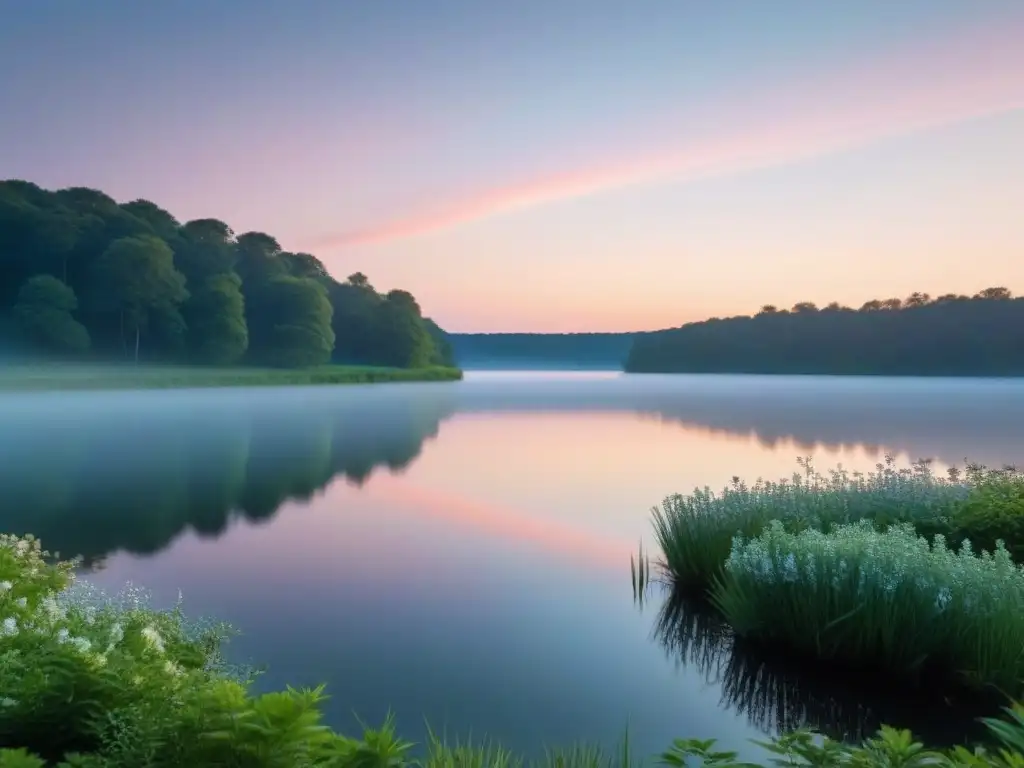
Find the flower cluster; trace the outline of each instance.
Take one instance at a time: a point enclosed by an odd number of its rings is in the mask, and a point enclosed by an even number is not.
[[[228,629],[221,625],[185,621],[179,605],[172,611],[151,610],[148,595],[130,584],[119,594],[110,597],[94,585],[75,577],[74,562],[52,563],[50,554],[42,549],[37,539],[4,535],[0,537],[0,689],[4,694],[0,711],[0,726],[5,717],[18,717],[23,702],[55,695],[60,685],[77,690],[83,686],[43,669],[27,675],[23,660],[34,657],[52,659],[58,670],[77,669],[79,675],[89,675],[88,670],[110,669],[123,671],[136,688],[154,687],[164,691],[173,690],[190,671],[206,673],[224,664],[218,651]]]
[[[738,633],[771,638],[809,647],[817,653],[860,663],[881,663],[904,671],[926,662],[988,681],[1016,685],[1024,676],[1024,568],[1015,564],[1000,541],[994,553],[975,554],[967,540],[954,552],[940,534],[930,543],[908,524],[895,525],[881,532],[868,521],[836,526],[826,533],[813,529],[792,532],[776,519],[756,538],[734,537],[723,578],[716,586],[714,598]]]
[[[1018,470],[990,470],[970,464],[964,472],[952,468],[946,477],[934,474],[928,462],[918,462],[908,467],[897,468],[895,457],[889,455],[872,473],[850,472],[840,467],[821,473],[807,460],[799,460],[800,468],[791,478],[779,481],[759,480],[750,486],[735,477],[731,485],[717,493],[706,487],[687,495],[674,495],[665,499],[661,507],[653,510],[655,535],[664,555],[663,565],[672,582],[679,586],[706,588],[721,572],[735,534],[748,538],[759,535],[771,519],[781,521],[791,532],[807,529],[829,530],[834,527],[869,519],[879,531],[893,524],[909,523],[917,533],[931,537],[937,534],[955,535],[957,541],[976,536],[977,530],[961,530],[959,515],[980,485],[996,477],[1024,483]]]

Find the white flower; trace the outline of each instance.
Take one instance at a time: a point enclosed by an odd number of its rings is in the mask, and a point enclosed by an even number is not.
[[[0,632],[3,636],[15,636],[18,632],[18,627],[16,619],[13,617],[9,617],[4,619],[2,626],[2,632]]]
[[[90,649],[92,644],[88,639],[81,637],[74,637],[69,640],[69,643],[75,647],[80,653],[87,653]]]
[[[58,643],[64,644],[68,642],[70,637],[68,628],[61,628],[56,635]]]
[[[15,602],[18,606],[23,608],[27,607],[27,597],[20,597],[15,600]]]
[[[141,635],[148,645],[157,651],[162,653],[164,650],[164,645],[163,640],[158,631],[153,626],[148,626],[141,630]]]
[[[13,583],[5,580],[6,581],[0,581],[0,595],[12,589],[13,587]]]
[[[10,707],[17,706],[18,702],[17,700],[8,697],[0,698],[0,707]]]

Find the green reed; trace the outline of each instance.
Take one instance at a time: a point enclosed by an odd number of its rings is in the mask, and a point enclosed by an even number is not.
[[[736,537],[721,575],[715,578],[711,599],[738,636],[776,643],[819,659],[880,668],[899,676],[930,674],[948,675],[975,685],[994,685],[1011,694],[1019,693],[1024,674],[1024,567],[1014,564],[1001,542],[994,553],[975,555],[967,541],[956,552],[948,548],[941,534],[931,543],[904,523],[879,532],[869,521],[836,526],[828,533],[810,529],[792,533],[779,521],[772,521],[757,538]]]
[[[898,469],[891,455],[871,473],[859,473],[837,468],[820,474],[807,459],[799,460],[801,470],[790,478],[774,482],[761,479],[749,486],[738,478],[717,494],[707,487],[694,490],[692,494],[667,496],[661,507],[652,509],[655,538],[662,552],[661,568],[678,589],[704,591],[718,578],[729,555],[734,535],[750,538],[759,535],[771,520],[781,520],[789,530],[822,529],[870,518],[878,527],[909,521],[922,534],[949,533],[952,518],[971,492],[971,472],[966,476],[953,470],[948,478],[935,476],[927,462],[918,462],[911,467]],[[984,468],[972,468],[975,474]]]

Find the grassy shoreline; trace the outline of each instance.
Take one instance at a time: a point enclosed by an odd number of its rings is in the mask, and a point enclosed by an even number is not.
[[[334,365],[305,369],[171,367],[167,366],[97,366],[40,365],[36,366],[5,366],[0,369],[0,392],[33,392],[83,390],[163,389],[277,386],[297,386],[448,381],[462,380],[463,372],[459,369],[439,366],[413,369]]]
[[[489,741],[449,742],[431,732],[425,744],[416,745],[399,737],[392,718],[355,736],[338,733],[323,722],[323,686],[258,694],[252,691],[253,671],[228,664],[221,645],[234,633],[229,626],[186,617],[179,605],[167,612],[150,608],[145,594],[132,586],[119,596],[108,596],[87,582],[74,580],[74,562],[54,562],[35,539],[0,535],[0,700],[0,766],[15,768],[113,768],[211,766],[246,768],[351,768],[424,766],[482,768],[528,765],[589,768],[648,764],[742,766],[736,753],[717,749],[714,740],[676,739],[661,755],[635,755],[627,737],[615,752],[585,745],[550,750],[538,761],[527,761]],[[847,745],[800,730],[756,743],[774,758],[764,764],[836,766],[1019,766],[1024,764],[1024,706],[1012,705],[1000,721],[988,719],[990,750],[977,746],[929,751],[906,731],[885,728],[861,745]]]

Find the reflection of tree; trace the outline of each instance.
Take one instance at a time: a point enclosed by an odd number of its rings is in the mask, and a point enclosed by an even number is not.
[[[746,716],[754,727],[773,733],[809,726],[836,739],[857,741],[875,733],[882,723],[908,728],[931,745],[950,745],[980,738],[984,733],[975,718],[997,714],[1002,702],[993,698],[977,696],[954,700],[945,692],[920,689],[912,692],[894,685],[815,664],[802,663],[783,654],[769,652],[736,640],[728,626],[709,606],[670,594],[659,610],[653,635],[677,663],[696,669],[708,684],[720,685],[723,705]]]
[[[143,554],[159,551],[187,529],[212,538],[223,533],[235,513],[250,521],[268,520],[289,499],[309,499],[339,474],[361,483],[379,466],[399,472],[416,458],[426,437],[436,434],[441,420],[452,412],[446,393],[397,388],[370,398],[353,389],[303,402],[290,393],[256,397],[229,397],[224,393],[152,393],[148,401],[125,407],[94,394],[69,395],[60,408],[34,408],[22,416],[4,414],[4,428],[0,435],[0,532],[37,534],[49,550],[99,563],[117,549]]]

